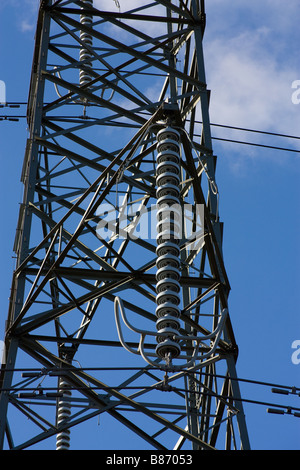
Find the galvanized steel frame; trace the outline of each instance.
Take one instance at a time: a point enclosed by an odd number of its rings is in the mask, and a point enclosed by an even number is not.
[[[209,117],[209,92],[206,85],[202,44],[205,25],[204,1],[188,0],[161,0],[124,12],[92,10],[81,1],[44,1],[40,3],[28,104],[28,123],[29,131],[22,174],[24,197],[21,205],[15,243],[17,262],[13,277],[6,335],[7,361],[1,368],[0,446],[22,450],[95,416],[107,413],[142,439],[146,446],[157,449],[182,448],[189,442],[193,449],[250,448],[235,367],[237,347],[229,316],[226,321],[222,339],[215,353],[205,361],[196,361],[193,367],[179,372],[170,372],[167,384],[161,374],[159,360],[156,371],[140,359],[138,372],[130,372],[119,382],[116,373],[111,381],[104,382],[99,371],[89,372],[73,364],[84,346],[106,353],[106,359],[99,355],[99,366],[114,369],[118,362],[109,351],[116,350],[130,366],[132,356],[123,350],[119,340],[91,327],[100,321],[104,329],[108,310],[117,295],[124,296],[124,305],[138,320],[150,322],[155,330],[155,244],[143,239],[117,241],[114,236],[100,245],[96,230],[99,219],[97,211],[101,204],[121,194],[131,202],[138,201],[144,208],[155,199],[155,133],[168,118],[182,131],[183,166],[182,198],[192,193],[193,203],[204,205],[205,229],[203,240],[190,251],[186,240],[181,244],[182,260],[183,319],[185,333],[208,334],[215,328],[221,310],[228,307],[229,284],[222,254],[222,223],[219,217],[215,175],[216,159],[212,148]],[[50,402],[55,409],[56,399],[35,394],[31,401],[18,397],[19,387],[29,390],[43,379],[53,386],[62,374],[72,389],[72,413],[69,421],[60,426],[44,412]],[[83,45],[78,33],[83,30],[92,36],[93,65],[90,84],[79,87],[78,72],[86,66],[79,62],[79,50]],[[31,438],[17,438],[9,419],[11,407],[37,427]],[[23,365],[40,368],[36,376],[21,382],[17,370],[19,356]],[[93,28],[80,24],[79,15],[93,13]],[[146,260],[138,264],[131,247],[145,252]],[[143,429],[135,419],[135,412],[150,419]],[[125,388],[136,383],[144,384],[140,390],[132,393]],[[105,132],[112,137],[109,148],[104,147]],[[157,25],[157,34],[150,34],[147,28],[151,24]],[[136,226],[140,220],[135,214],[131,223]],[[137,339],[128,343],[138,350]],[[218,379],[218,369],[228,378]],[[139,303],[130,292],[145,300]],[[145,345],[153,353],[154,344]],[[204,311],[208,304],[211,316]],[[200,142],[195,136],[201,130]],[[152,425],[159,427],[153,433]]]

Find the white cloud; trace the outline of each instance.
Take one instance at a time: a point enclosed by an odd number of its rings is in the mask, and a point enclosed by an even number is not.
[[[298,119],[299,110],[292,102],[292,82],[300,78],[297,74],[297,60],[295,60],[298,43],[295,39],[298,30],[297,15],[300,11],[298,0],[291,0],[282,8],[282,0],[254,0],[250,3],[243,0],[211,0],[206,2],[207,24],[204,43],[204,50],[208,87],[212,90],[211,99],[211,119],[215,122],[287,133],[298,133]],[[108,10],[119,10],[115,0],[95,0],[95,6]],[[142,3],[137,0],[119,0],[120,10],[126,11],[139,7]],[[143,32],[155,36],[155,25],[143,24]],[[165,7],[155,6],[155,13],[165,14]],[[121,37],[125,41],[128,34],[123,32]]]
[[[21,21],[20,26],[21,31],[24,32],[33,31],[35,28],[35,24],[34,24],[27,19],[25,19]]]
[[[278,62],[267,50],[253,48],[255,40],[252,33],[246,33],[226,42],[222,39],[218,39],[206,45],[205,53],[207,69],[208,87],[212,90],[211,103],[211,111],[212,119],[216,122],[221,122],[233,125],[247,126],[265,129],[273,129],[294,128],[292,132],[296,132],[296,108],[292,104],[291,97],[292,93],[291,87],[296,71],[289,65],[282,66],[282,62]]]
[[[94,6],[105,11],[115,11],[115,10],[123,12],[132,10],[138,8],[143,8],[148,4],[143,1],[142,5],[140,0],[94,0]],[[147,8],[147,12],[149,12],[149,14],[153,14],[159,10],[163,7],[161,5],[157,5],[151,8]],[[152,2],[148,2],[149,5]]]
[[[166,11],[165,7],[161,5],[155,5],[145,9],[146,3],[141,5],[141,0],[94,0],[94,6],[104,11],[119,11],[122,13],[137,9],[136,14],[155,15],[164,15]],[[167,32],[160,23],[145,21],[140,22],[121,19],[123,22],[144,33],[152,37],[158,36]],[[111,34],[118,34],[117,39],[124,40],[129,36],[128,32],[120,30],[119,28],[112,24],[110,26]],[[152,2],[148,2],[149,6]]]
[[[39,6],[39,0],[10,0],[11,4],[15,7],[16,15],[16,20],[17,28],[23,33],[34,32],[36,28],[36,24]]]
[[[282,0],[253,0],[249,3],[242,0],[206,0],[207,24],[204,39],[204,53],[208,87],[211,91],[210,113],[212,122],[296,135],[299,134],[299,117],[300,105],[292,104],[292,83],[300,78],[300,71],[298,67],[298,22],[300,8],[298,0],[291,0],[282,7]],[[22,32],[32,31],[35,27],[37,6],[39,2],[35,0],[13,0],[25,12],[20,17],[19,24]],[[142,6],[140,0],[94,0],[94,7],[108,11],[128,11]],[[119,41],[132,42],[133,37],[108,22],[109,34],[114,34]],[[140,30],[154,37],[158,34],[157,24],[144,22],[139,24]],[[148,14],[165,14],[165,7],[157,5],[147,10]],[[234,135],[227,130],[225,135],[229,138]],[[256,135],[254,140],[259,141],[261,136]]]
[[[212,0],[208,5],[207,27],[205,32],[204,51],[208,87],[211,91],[210,114],[211,122],[292,135],[299,135],[300,114],[300,105],[292,104],[292,82],[300,78],[300,71],[298,65],[298,49],[296,38],[299,34],[296,11],[300,12],[299,3],[293,0],[282,10],[282,3],[276,0],[261,2],[257,0],[246,4],[240,0],[233,3],[228,1]],[[295,141],[273,139],[272,141],[265,136],[257,134],[238,134],[236,131],[213,129],[213,134],[227,138],[263,143],[270,145],[299,148]],[[225,143],[222,148],[236,154],[242,149],[242,154],[252,158],[263,155],[256,147],[242,147]],[[238,170],[243,161],[234,160]],[[278,162],[278,154],[272,153]],[[271,157],[271,152],[263,152]]]

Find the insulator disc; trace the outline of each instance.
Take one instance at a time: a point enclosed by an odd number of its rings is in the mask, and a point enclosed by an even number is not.
[[[176,173],[178,176],[180,173],[180,167],[178,163],[173,161],[168,161],[166,162],[162,162],[157,165],[156,170],[156,174],[159,175],[160,175],[167,172],[168,173]]]
[[[177,233],[169,231],[171,230],[166,230],[160,234],[156,237],[156,240],[158,244],[162,244],[163,242],[168,241],[179,245],[180,240],[177,234]]]
[[[163,186],[158,186],[156,190],[156,195],[158,199],[164,196],[171,196],[177,199],[177,204],[179,203],[179,199],[178,201],[180,191],[179,187],[173,184],[169,183]]]
[[[172,339],[173,341],[178,342],[179,340],[178,336],[179,334],[178,329],[168,328],[163,328],[158,331],[157,341],[160,342],[162,342],[168,339]]]
[[[178,281],[174,279],[170,278],[166,278],[157,282],[156,287],[156,291],[157,293],[168,292],[179,293],[180,291],[180,285]]]
[[[157,141],[160,142],[163,140],[170,139],[179,142],[180,140],[180,133],[176,130],[170,127],[168,127],[161,129],[157,134]]]
[[[181,232],[181,224],[166,219],[163,220],[157,223],[156,227],[158,234],[164,234],[165,239],[170,239],[174,237],[178,239],[182,239]]]
[[[180,181],[180,175],[173,172],[164,172],[166,173],[159,174],[156,178],[156,183],[158,187],[170,185],[178,185]],[[179,190],[177,187],[177,191]]]
[[[176,292],[173,291],[169,289],[162,292],[159,292],[156,297],[156,301],[157,305],[160,305],[168,302],[177,306],[180,304],[180,299]]]
[[[181,351],[179,344],[169,339],[161,343],[159,343],[156,348],[156,353],[159,357],[164,358],[169,355],[173,358],[175,358],[179,356]]]
[[[180,277],[180,273],[178,269],[174,267],[170,266],[164,266],[163,268],[159,269],[156,273],[156,280],[159,281],[170,278],[171,279],[175,279],[173,280],[179,281]]]
[[[158,221],[162,221],[166,219],[172,221],[170,220],[175,221],[179,223],[181,223],[182,218],[181,215],[181,209],[179,205],[168,205],[164,204],[160,206],[156,212],[156,218]]]
[[[80,39],[86,44],[91,46],[93,42],[92,37],[91,35],[85,32],[81,32],[80,35]],[[91,56],[92,56],[91,52],[90,52],[86,49],[83,48],[82,50],[86,50],[87,53]]]
[[[165,241],[156,247],[156,253],[159,258],[167,254],[171,254],[175,256],[179,256],[180,254],[180,249],[177,243],[174,243],[170,241]]]
[[[170,328],[174,330],[179,330],[180,326],[178,319],[173,316],[169,315],[165,315],[164,317],[159,318],[156,322],[156,327],[158,331]]]
[[[179,164],[180,160],[179,154],[176,152],[171,150],[162,150],[160,147],[160,150],[156,157],[156,160],[157,164],[161,164],[162,163],[171,161],[175,163]]]
[[[180,188],[175,187],[171,189],[176,189],[177,193],[176,195],[168,194],[162,195],[157,198],[157,204],[155,205],[159,206],[164,204],[171,205],[169,206],[176,205],[174,206],[180,205],[180,202],[178,197],[179,189]]]
[[[159,318],[170,315],[174,317],[179,318],[181,314],[180,308],[176,305],[174,303],[168,302],[164,302],[166,303],[162,303],[156,307],[156,317]]]
[[[158,270],[162,269],[166,267],[171,267],[175,269],[179,270],[180,265],[180,261],[178,258],[178,256],[176,256],[170,253],[167,253],[157,258],[156,263]]]
[[[170,154],[176,154],[176,158],[179,159],[180,157],[180,150],[179,143],[178,143],[173,140],[166,139],[158,144],[157,147],[158,154],[157,155],[157,161],[158,163],[159,156],[161,153]]]
[[[181,206],[178,204],[169,204],[163,203],[161,204],[160,204],[156,212],[156,217],[158,221],[163,220],[163,218],[170,217],[168,218],[172,217],[175,220],[181,222],[182,218],[181,210]]]
[[[176,238],[181,239],[181,224],[178,223],[167,219],[165,219],[157,223],[156,228],[158,233],[161,234],[165,234],[169,233],[169,238],[175,237]]]

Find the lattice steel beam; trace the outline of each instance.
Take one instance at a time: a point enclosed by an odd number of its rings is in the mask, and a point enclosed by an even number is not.
[[[108,414],[111,429],[102,428],[103,438],[109,431],[117,446],[119,423],[132,432],[132,448],[179,449],[215,449],[250,448],[240,394],[235,371],[237,347],[228,312],[228,296],[230,289],[222,254],[222,225],[218,210],[219,195],[215,176],[216,158],[212,148],[208,107],[209,95],[206,84],[202,45],[205,23],[204,2],[195,0],[154,1],[129,10],[113,10],[114,2],[94,1],[60,1],[42,0],[39,9],[27,114],[29,131],[22,173],[24,192],[14,246],[18,258],[13,278],[5,342],[8,359],[1,372],[0,432],[2,448],[21,449],[45,444],[50,436],[59,435],[59,447],[68,447],[68,431],[97,415]],[[189,210],[184,216],[184,228],[179,241],[181,319],[172,321],[178,328],[181,355],[170,364],[156,354],[156,334],[157,245],[152,216],[157,203],[157,134],[170,125],[180,136],[180,175],[178,190],[180,203]],[[37,372],[21,378],[17,368],[34,368]],[[114,308],[118,299],[123,302],[122,320]],[[202,207],[203,219],[197,220],[197,206]],[[66,419],[56,420],[56,411]],[[114,373],[116,365],[122,370],[119,374]],[[85,369],[91,367],[94,373],[88,374]]]

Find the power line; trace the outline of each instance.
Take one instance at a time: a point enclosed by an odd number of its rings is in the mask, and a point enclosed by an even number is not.
[[[213,123],[210,125],[213,126],[231,129],[249,132],[263,134],[272,136],[281,137],[287,138],[296,139],[300,140],[300,137],[298,136],[293,136],[280,133],[278,133],[266,131],[252,129],[226,125]]]
[[[254,143],[250,142],[240,141],[229,139],[222,138],[212,137],[213,140],[223,141],[228,142],[241,144],[246,145],[259,147],[264,148],[289,152],[300,153],[300,150],[295,149],[285,148],[263,144]]]
[[[48,368],[6,368],[6,372],[22,372],[26,378],[36,378],[47,375],[54,376],[64,375],[66,373],[70,372],[105,371],[142,371],[146,372],[151,371],[158,371],[158,369],[150,366],[144,367],[78,367]],[[275,393],[280,393],[278,389],[282,391],[290,391],[290,393],[295,393],[300,392],[300,387],[291,386],[256,380],[236,377],[237,378],[231,377],[229,380],[243,382],[256,385],[260,385],[275,388],[271,391]],[[220,374],[212,374],[205,372],[198,372],[201,375],[210,376],[224,379],[228,377]],[[185,370],[186,374],[190,374],[194,375],[197,372]]]
[[[238,401],[251,404],[265,406],[275,408],[267,408],[267,412],[275,414],[290,414],[296,417],[300,417],[300,408],[298,407],[275,403],[251,399],[245,398],[239,398],[229,395],[222,395],[213,393],[213,396],[223,400]],[[65,386],[64,391],[75,391],[86,390],[87,388],[92,391],[102,390],[107,392],[116,390],[121,391],[121,390],[126,391],[137,390],[152,391],[156,390],[168,392],[184,393],[188,390],[171,386],[164,388],[158,385],[154,387],[148,386],[127,386],[129,385],[121,386],[92,386],[88,385],[85,387],[76,387],[76,388]],[[58,387],[36,386],[38,387],[23,387],[2,389],[2,391],[18,393],[19,398],[56,398],[63,395],[63,394]],[[208,395],[211,393],[206,390],[190,390],[188,393],[198,395]]]
[[[287,135],[287,134],[273,132],[255,129],[242,127],[223,124],[214,123],[210,123],[211,126],[229,129],[235,130],[260,134],[278,137],[280,137],[300,140],[300,136]],[[8,102],[4,105],[0,105],[0,109],[5,107],[14,108],[19,107],[23,105],[27,105],[27,102]],[[195,120],[196,125],[197,124],[202,124],[202,121]],[[24,115],[21,115],[20,118],[25,118],[28,116]],[[47,103],[44,104],[47,105]],[[189,120],[186,121],[189,122]]]
[[[287,152],[296,153],[300,153],[300,150],[296,149],[282,147],[252,142],[243,141],[212,136],[212,140],[251,146]],[[237,130],[241,130],[246,132],[250,132],[262,134],[279,137],[293,139],[300,139],[300,137],[276,133],[266,132],[268,131],[262,131],[251,129],[242,128],[231,126],[216,124],[211,124],[219,127],[228,128]],[[18,120],[27,117],[24,115],[15,115],[13,116],[7,115],[0,116],[0,121],[20,121]],[[196,136],[201,138],[200,134],[194,134]]]

